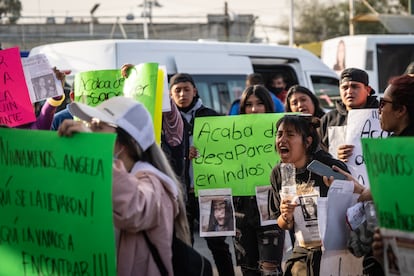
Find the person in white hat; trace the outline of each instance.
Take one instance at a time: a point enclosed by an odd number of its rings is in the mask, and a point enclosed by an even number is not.
[[[75,102],[69,106],[70,113],[84,121],[65,120],[58,129],[59,136],[71,136],[78,132],[96,132],[115,133],[117,136],[114,148],[113,179],[112,195],[114,224],[116,228],[117,268],[117,275],[157,275],[161,274],[145,239],[144,232],[158,251],[162,262],[165,266],[169,275],[173,275],[172,254],[172,238],[174,229],[178,238],[190,245],[190,239],[182,191],[164,154],[155,141],[152,119],[144,106],[131,98],[121,97],[113,97],[94,107]]]

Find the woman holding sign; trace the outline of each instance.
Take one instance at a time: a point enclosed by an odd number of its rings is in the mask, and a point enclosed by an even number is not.
[[[292,201],[287,198],[281,199],[282,177],[281,168],[283,163],[289,163],[294,165],[297,195],[301,190],[303,198],[305,193],[311,195],[300,188],[302,187],[313,190],[318,186],[320,196],[327,197],[328,188],[323,181],[323,177],[315,174],[307,170],[307,165],[313,160],[317,160],[329,166],[335,165],[345,171],[348,171],[347,166],[342,162],[333,158],[330,154],[322,150],[320,146],[320,139],[316,129],[319,125],[319,120],[315,117],[299,115],[286,115],[276,123],[277,132],[275,146],[278,153],[282,161],[274,167],[271,174],[271,182],[273,190],[272,196],[269,203],[269,207],[277,218],[277,225],[282,229],[290,230],[294,228],[296,240],[292,255],[287,259],[285,275],[319,275],[320,262],[322,253],[321,248],[321,241],[318,232],[318,225],[303,219],[303,215],[300,208],[295,208],[300,206],[299,201]]]
[[[236,223],[237,231],[234,240],[236,257],[237,263],[241,268],[243,275],[271,275],[282,275],[281,264],[283,253],[284,230],[276,229],[274,225],[261,226],[260,217],[256,196],[240,196],[234,198],[235,212],[240,215],[236,215]],[[254,85],[246,88],[242,94],[240,104],[240,114],[267,113],[274,113],[273,102],[268,91],[264,86],[258,85]]]
[[[149,243],[147,239],[152,243],[167,271],[166,275],[174,275],[172,261],[172,239],[174,230],[178,238],[189,244],[190,239],[181,186],[176,180],[173,172],[165,156],[155,141],[152,119],[143,105],[130,98],[120,97],[109,98],[94,108],[77,102],[72,103],[69,107],[71,114],[87,122],[65,120],[59,128],[59,135],[70,136],[77,132],[103,132],[116,134],[116,140],[114,150],[112,200],[113,204],[113,216],[116,229],[117,267],[117,275],[162,275],[149,248]]]

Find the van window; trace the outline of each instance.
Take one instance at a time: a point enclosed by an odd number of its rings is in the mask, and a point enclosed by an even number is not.
[[[378,93],[383,93],[386,88],[391,77],[396,76],[403,74],[406,68],[410,62],[414,60],[414,44],[393,44],[377,44],[378,78]]]
[[[335,106],[335,101],[340,99],[339,84],[338,79],[330,77],[322,76],[316,76],[312,75],[311,78],[313,85],[315,95],[317,96],[320,102],[322,108],[327,109],[333,109]]]
[[[246,75],[192,75],[197,87],[199,96],[202,100],[204,105],[213,109],[221,114],[227,114],[231,104],[234,100],[240,97],[245,87],[245,83]]]
[[[270,88],[272,84],[272,78],[277,75],[282,75],[287,85],[286,89],[295,84],[298,84],[298,79],[295,71],[291,66],[287,65],[277,64],[273,63],[269,64],[259,64],[257,63],[253,65],[255,73],[260,73],[263,77],[265,84],[266,88]],[[259,61],[263,62],[262,60],[256,59],[255,62]],[[277,59],[274,59],[270,61],[274,61]]]
[[[367,50],[366,53],[366,59],[365,64],[366,62],[365,69],[365,70],[369,70],[372,71],[373,69],[373,59],[374,61],[373,55],[373,51],[371,50]]]

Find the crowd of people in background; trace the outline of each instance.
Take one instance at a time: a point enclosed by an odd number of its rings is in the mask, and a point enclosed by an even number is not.
[[[335,156],[327,152],[331,145],[328,133],[330,127],[346,126],[349,110],[374,108],[379,110],[381,128],[398,136],[414,136],[414,70],[412,64],[402,75],[392,78],[383,96],[379,100],[370,86],[367,72],[357,68],[345,68],[341,73],[339,81],[340,98],[333,109],[325,113],[315,95],[309,88],[295,84],[288,87],[284,75],[276,74],[266,86],[261,74],[255,73],[247,76],[245,88],[240,98],[233,102],[228,115],[283,112],[289,113],[276,123],[275,149],[281,161],[273,167],[268,184],[272,187],[268,205],[272,217],[276,219],[276,225],[260,226],[260,214],[255,196],[234,196],[234,212],[238,214],[236,218],[236,235],[233,240],[236,264],[234,263],[227,237],[205,237],[220,276],[235,275],[234,265],[240,266],[243,275],[319,275],[323,246],[322,242],[306,245],[294,234],[299,226],[296,222],[294,212],[299,203],[281,197],[282,181],[281,164],[294,163],[296,183],[317,186],[320,197],[326,197],[332,180],[312,173],[305,168],[313,160],[317,160],[346,175],[355,185],[355,192],[361,194],[361,200],[373,200],[369,193],[351,174],[347,166],[348,158],[352,155],[354,146],[350,144],[337,145]],[[171,242],[173,232],[186,243],[193,245],[200,211],[194,188],[192,160],[198,157],[198,151],[193,145],[194,120],[198,117],[221,115],[204,105],[198,93],[196,84],[191,75],[182,72],[170,77],[169,84],[171,111],[163,113],[161,147],[155,143],[153,126],[150,116],[143,105],[131,99],[120,96],[109,99],[93,108],[74,100],[73,89],[69,94],[71,103],[55,114],[56,108],[61,105],[65,97],[59,96],[46,100],[35,122],[18,128],[56,130],[62,136],[72,136],[79,132],[108,132],[117,134],[114,150],[113,179],[113,215],[116,231],[117,263],[118,275],[160,275],[159,267],[152,257],[146,239],[150,239],[157,249],[169,275],[173,275]],[[383,246],[378,228],[373,238],[372,249],[365,256],[363,271],[368,275],[384,275],[382,258]],[[219,219],[220,212],[225,213],[229,208],[225,202],[215,202],[211,209],[213,230],[225,226]],[[285,233],[290,233],[294,246],[290,256],[284,256]],[[124,77],[128,77],[128,69],[133,65],[127,64],[120,69]],[[314,204],[309,203],[310,216],[317,216]],[[55,76],[64,82],[64,74],[55,68]],[[74,115],[86,122],[72,120]]]

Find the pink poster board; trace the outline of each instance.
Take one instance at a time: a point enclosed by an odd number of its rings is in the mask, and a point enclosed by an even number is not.
[[[0,50],[0,125],[6,125],[10,127],[14,127],[35,121],[36,119],[33,107],[31,103],[22,65],[19,50],[18,48],[10,48],[5,50]]]

